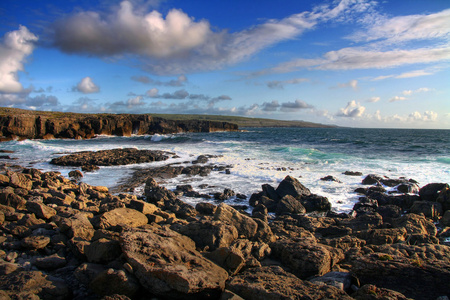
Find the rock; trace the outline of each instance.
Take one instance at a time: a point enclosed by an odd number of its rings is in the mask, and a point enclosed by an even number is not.
[[[217,208],[214,215],[215,220],[223,221],[227,222],[232,225],[235,226],[238,231],[239,235],[243,235],[250,240],[256,233],[258,228],[258,224],[251,218],[240,213],[236,210],[230,206],[223,203],[221,203]]]
[[[349,290],[352,283],[352,275],[348,272],[330,272],[323,275],[324,276],[316,277],[314,278],[309,280],[310,282],[318,284],[324,284],[332,286],[337,288],[343,291],[347,291]]]
[[[279,201],[277,205],[276,212],[278,214],[290,213],[295,214],[301,214],[306,213],[306,210],[299,200],[295,199],[293,196],[287,195],[286,195]]]
[[[19,265],[19,264],[9,262],[2,260],[0,260],[0,276],[5,275],[7,275],[17,271],[18,270],[22,270],[22,269]],[[1,297],[0,299],[2,299]]]
[[[342,182],[333,176],[329,175],[327,176],[326,176],[322,178],[320,178],[320,180],[325,181],[331,181],[339,183],[343,183]]]
[[[313,194],[311,194],[304,197],[302,197],[301,202],[304,207],[305,207],[306,211],[306,212],[321,211],[329,211],[331,208],[331,204],[327,198],[325,197]]]
[[[214,194],[214,198],[217,200],[222,201],[226,200],[234,196],[235,196],[235,192],[232,190],[227,188],[221,193],[216,193]]]
[[[199,220],[189,223],[179,229],[180,233],[189,237],[195,242],[197,248],[202,249],[208,249],[210,252],[216,249],[230,246],[232,242],[238,238],[238,233],[237,228],[233,226],[220,221]]]
[[[56,278],[45,275],[41,272],[37,271],[19,271],[6,275],[0,276],[0,290],[3,290],[6,294],[14,299],[37,299],[36,295],[41,299],[69,299],[70,297],[69,289],[63,281]]]
[[[228,273],[223,269],[204,258],[200,253],[195,250],[195,245],[194,241],[167,228],[154,228],[150,229],[132,229],[125,231],[121,234],[121,246],[127,262],[133,267],[134,273],[143,287],[152,293],[166,297],[176,297],[197,299],[209,297],[213,297],[218,298],[225,286],[225,282],[228,277]]]
[[[108,229],[117,226],[117,225],[135,227],[139,227],[144,225],[148,223],[147,217],[142,213],[136,210],[128,208],[119,208],[106,212],[100,216],[96,225],[100,229]]]
[[[146,215],[149,214],[154,214],[157,210],[158,212],[159,208],[153,204],[145,202],[146,201],[136,200],[131,200],[129,205],[127,206],[130,208],[138,211]]]
[[[67,262],[65,258],[60,256],[57,254],[50,255],[52,256],[39,257],[35,260],[33,264],[38,268],[44,270],[53,270],[61,268],[65,266]]]
[[[87,217],[85,213],[78,213],[73,216],[68,218],[62,218],[57,221],[58,226],[62,232],[67,232],[68,238],[80,238],[86,240],[90,240],[93,236],[95,231],[93,226]]]
[[[435,219],[442,215],[443,211],[441,203],[437,202],[421,201],[415,201],[413,205],[410,210],[411,213],[418,214],[424,214],[424,216],[433,219]]]
[[[206,202],[201,202],[196,204],[195,208],[200,214],[207,215],[213,215],[216,209],[216,207],[214,204]]]
[[[31,190],[33,184],[30,177],[28,177],[29,175],[24,174],[11,171],[7,171],[5,176],[9,177],[9,185],[10,185],[16,188],[22,188],[27,190]]]
[[[410,182],[406,182],[406,183],[399,184],[396,188],[398,192],[407,194],[408,193],[416,194],[419,193],[419,188],[417,184],[415,183]]]
[[[24,238],[21,242],[22,247],[29,249],[36,250],[45,248],[50,242],[50,238],[45,236],[29,236],[25,238]]]
[[[231,278],[227,283],[227,289],[247,300],[276,299],[337,299],[348,300],[353,299],[344,292],[334,287],[323,285],[314,284],[307,281],[304,281],[276,266],[262,267],[249,269]]]
[[[56,210],[42,203],[29,201],[26,203],[26,207],[29,212],[33,213],[39,218],[47,220],[57,214]]]
[[[252,211],[252,216],[253,218],[257,218],[265,222],[269,221],[268,220],[268,209],[262,204],[257,204]]]
[[[398,292],[392,290],[381,288],[376,287],[375,285],[367,284],[363,286],[356,292],[351,295],[354,299],[361,300],[378,300],[378,299],[382,300],[387,299],[404,300],[408,300],[408,298],[402,294]]]
[[[436,202],[439,195],[439,192],[444,189],[448,189],[449,185],[446,183],[431,183],[422,187],[419,191],[419,195],[423,201],[429,201]]]
[[[450,227],[450,210],[446,210],[442,218],[441,219],[441,223],[445,226],[446,226]]]
[[[281,239],[271,244],[272,254],[279,259],[286,266],[290,268],[295,275],[302,279],[305,279],[311,276],[321,276],[329,272],[332,266],[339,261],[334,260],[332,255],[326,246],[318,244],[312,244],[297,242]]]
[[[436,200],[439,203],[441,203],[444,211],[449,210],[450,210],[450,188],[446,188],[441,190]]]
[[[136,279],[134,277],[122,270],[115,270],[111,268],[102,272],[95,277],[89,285],[92,290],[99,296],[111,296],[115,294],[125,295],[126,296],[132,298],[139,292],[140,286]]]
[[[100,169],[98,166],[89,164],[90,165],[85,165],[81,166],[81,170],[84,172],[93,172]]]
[[[228,290],[225,290],[221,295],[220,299],[218,300],[244,300],[243,298],[232,292]]]
[[[85,254],[89,262],[94,263],[106,263],[111,261],[119,257],[121,253],[120,245],[118,241],[110,240],[104,238],[100,238],[85,247]]]
[[[407,232],[406,228],[383,228],[381,229],[373,229],[361,231],[356,233],[356,237],[360,239],[365,240],[369,244],[382,245],[403,242],[406,240]]]
[[[68,174],[70,178],[71,177],[77,179],[82,178],[83,176],[82,172],[78,170],[72,170],[74,171],[70,171]]]
[[[227,271],[231,275],[235,275],[244,267],[245,263],[245,259],[240,251],[234,248],[230,247],[222,247],[212,251],[214,252],[205,253],[205,257],[209,259]]]
[[[106,270],[106,267],[102,265],[98,264],[90,263],[82,263],[73,273],[76,279],[81,283],[87,286],[95,279],[98,275]]]
[[[14,208],[19,210],[24,209],[25,209],[27,201],[20,196],[13,193],[5,192],[4,193],[0,193],[0,204]]]
[[[171,191],[170,191],[163,187],[160,187],[153,178],[149,178],[151,179],[148,179],[145,185],[145,195],[147,199],[150,203],[156,204],[157,206],[162,205],[164,205],[160,202],[164,202],[164,201],[176,199],[176,198],[175,194]]]
[[[399,206],[395,205],[386,205],[384,206],[379,206],[376,210],[376,212],[382,216],[384,224],[385,223],[390,222],[393,220],[392,219],[400,217],[402,213],[402,209]]]
[[[363,174],[362,172],[356,171],[345,171],[343,174],[347,176],[362,176]]]
[[[310,190],[304,186],[296,179],[295,178],[288,175],[280,183],[276,190],[276,192],[280,198],[282,198],[287,195],[290,195],[294,197],[299,199],[303,196],[307,196],[311,194]]]

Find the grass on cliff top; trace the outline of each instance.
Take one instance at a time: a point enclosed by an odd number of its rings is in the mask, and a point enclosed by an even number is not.
[[[289,121],[259,118],[253,118],[233,116],[211,115],[185,114],[147,114],[151,116],[163,118],[171,120],[190,120],[213,121],[225,122],[237,124],[240,128],[245,127],[298,127],[321,128],[337,127],[332,125],[327,125],[316,123],[300,121]],[[67,112],[34,111],[14,108],[0,107],[0,116],[16,116],[20,115],[31,116],[35,116],[40,115],[48,118],[79,117],[106,116],[110,114],[100,113],[102,114],[86,114]]]

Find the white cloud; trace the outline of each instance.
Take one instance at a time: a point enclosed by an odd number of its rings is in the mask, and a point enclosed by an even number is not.
[[[354,90],[357,90],[358,88],[358,81],[356,80],[350,80],[349,82],[343,83],[339,83],[337,86],[337,88],[343,88],[350,87]]]
[[[415,111],[408,116],[408,120],[411,121],[417,121],[432,122],[437,120],[438,114],[432,111],[426,111],[422,114],[421,114],[417,111]]]
[[[401,93],[406,96],[410,96],[417,93],[428,92],[430,91],[430,89],[425,87],[424,88],[420,88],[415,90],[405,90]]]
[[[350,102],[349,101],[345,108],[341,108],[339,112],[336,115],[336,116],[341,117],[347,117],[354,118],[361,117],[363,114],[365,110],[365,107],[360,105],[360,103],[358,103],[354,100]]]
[[[166,86],[177,87],[184,86],[187,81],[188,81],[187,77],[183,74],[179,76],[176,80],[164,81],[155,80],[149,77],[144,75],[142,76],[132,76],[131,78],[132,80],[146,84],[152,84],[160,86]]]
[[[402,96],[395,96],[388,101],[390,102],[394,102],[407,100],[407,98]]]
[[[416,71],[406,72],[401,74],[397,76],[394,77],[399,79],[404,78],[410,78],[424,76],[432,75],[435,73],[433,72],[432,72],[424,70],[414,70]]]
[[[204,20],[196,21],[180,10],[173,9],[169,11],[165,18],[157,11],[147,13],[141,10],[136,10],[130,1],[124,1],[114,10],[105,14],[90,11],[80,12],[57,22],[53,27],[53,42],[55,46],[68,53],[78,53],[101,56],[125,57],[129,55],[136,56],[141,60],[141,66],[144,70],[159,74],[178,74],[200,70],[214,70],[246,59],[263,49],[285,40],[292,39],[313,28],[319,23],[328,21],[350,19],[375,4],[371,2],[342,0],[335,6],[323,5],[317,6],[311,11],[307,11],[292,15],[279,20],[269,20],[259,25],[237,32],[229,32],[225,30],[213,30],[208,22]]]
[[[96,93],[100,91],[100,88],[93,82],[91,77],[85,77],[72,89],[75,91],[77,91],[85,94]]]
[[[136,97],[128,99],[126,104],[129,109],[134,107],[137,106],[141,106],[145,104],[142,101],[143,97],[141,96],[136,96]]]
[[[395,43],[407,41],[432,39],[441,38],[446,38],[450,36],[450,8],[437,13],[429,14],[400,16],[377,21],[374,25],[370,26],[367,30],[359,31],[347,38],[357,42],[366,41],[385,40],[390,43]]]
[[[374,103],[379,101],[380,99],[380,97],[372,97],[368,100],[366,101],[369,102]]]
[[[284,85],[291,84],[297,84],[309,81],[309,79],[305,78],[295,78],[290,80],[278,81],[276,80],[270,81],[266,83],[269,88],[274,89],[283,89],[284,87]]]
[[[18,73],[20,71],[24,71],[24,64],[26,57],[32,53],[34,49],[34,44],[39,38],[33,34],[24,26],[20,26],[18,30],[9,32],[4,35],[3,39],[0,43],[0,92],[9,93],[18,93],[23,91],[23,85],[19,82]]]
[[[147,96],[153,98],[157,97],[157,96],[159,92],[160,91],[156,88],[151,88],[153,89],[148,90],[146,93]]]
[[[294,112],[303,109],[313,108],[313,106],[306,103],[306,102],[297,99],[293,102],[287,102],[281,103],[280,110],[280,111],[287,112]]]

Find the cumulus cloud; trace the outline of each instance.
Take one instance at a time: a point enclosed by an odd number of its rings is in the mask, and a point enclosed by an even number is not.
[[[7,93],[18,93],[23,91],[23,85],[19,82],[18,71],[24,71],[24,64],[27,57],[34,51],[34,43],[39,39],[24,26],[20,26],[18,30],[13,31],[6,33],[0,43],[0,92]]]
[[[341,117],[345,117],[354,118],[361,117],[365,111],[365,107],[360,105],[360,103],[358,103],[354,100],[350,102],[349,101],[345,108],[341,108],[339,112],[336,115],[336,116]]]
[[[374,4],[370,2],[360,1],[348,1],[344,0],[335,5],[322,5],[314,7],[312,11],[307,11],[292,15],[279,20],[269,20],[263,23],[238,32],[229,32],[225,30],[213,30],[209,23],[205,20],[196,21],[185,13],[176,9],[170,10],[165,17],[157,11],[147,12],[135,8],[130,1],[124,1],[115,9],[108,14],[90,11],[82,11],[60,20],[53,25],[53,44],[64,52],[73,53],[78,53],[103,57],[124,57],[131,55],[140,58],[142,69],[160,74],[180,74],[190,71],[217,69],[244,60],[265,48],[282,41],[294,38],[313,28],[319,23],[334,20],[343,20],[342,16],[350,17],[367,9]]]
[[[86,94],[95,93],[96,93],[100,91],[100,88],[93,82],[91,77],[85,77],[71,90],[76,91]]]
[[[426,111],[422,114],[418,113],[420,112],[415,111],[408,116],[408,119],[411,121],[417,121],[432,122],[437,120],[438,114],[432,111]]]
[[[293,102],[287,102],[281,103],[280,110],[284,112],[288,112],[297,111],[301,109],[307,109],[312,108],[314,107],[301,100],[296,100]]]
[[[144,76],[132,76],[131,78],[132,80],[146,84],[151,84],[159,86],[164,86],[177,87],[184,86],[187,81],[187,77],[184,75],[180,75],[177,79],[168,81],[163,81],[155,80],[147,76],[143,75]]]
[[[283,89],[285,85],[290,84],[297,84],[309,81],[309,79],[305,78],[295,78],[290,80],[280,81],[275,80],[273,81],[269,81],[266,83],[268,88],[275,89]]]
[[[156,88],[153,88],[151,89],[146,92],[146,96],[153,98],[157,97],[157,96],[159,92],[160,91]]]
[[[260,106],[262,106],[262,110],[266,112],[270,112],[277,111],[280,106],[279,102],[276,100],[274,100],[270,102],[265,102]]]

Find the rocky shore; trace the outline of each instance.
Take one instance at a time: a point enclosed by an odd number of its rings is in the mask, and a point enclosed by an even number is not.
[[[117,114],[85,114],[54,112],[38,112],[12,108],[0,108],[0,141],[4,141],[14,139],[52,139],[56,138],[79,139],[89,139],[99,135],[130,136],[134,134],[142,135],[147,134],[166,134],[188,132],[238,131],[238,126],[227,122],[194,120],[170,120],[149,115]]]
[[[145,188],[142,195],[111,193],[106,187],[94,186],[66,178],[57,173],[4,165],[0,173],[0,299],[272,299],[447,299],[450,295],[450,249],[448,241],[450,234],[450,189],[448,183],[434,183],[419,187],[412,179],[393,179],[368,174],[361,183],[361,198],[350,213],[335,213],[326,197],[314,194],[296,178],[288,176],[276,187],[266,184],[249,199],[251,213],[223,203],[235,193],[227,189],[219,195],[203,195],[188,185],[179,186],[176,190],[168,190],[158,182],[161,174],[200,174],[202,167],[205,176],[216,167],[207,165],[207,156],[200,156],[192,166],[197,169],[188,173],[188,167],[171,166],[169,171],[148,169],[145,178]],[[200,202],[194,207],[180,200],[181,195],[202,198],[214,198],[216,203]],[[161,159],[168,153],[159,153]]]

